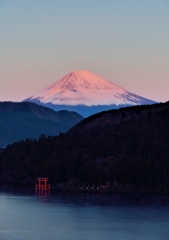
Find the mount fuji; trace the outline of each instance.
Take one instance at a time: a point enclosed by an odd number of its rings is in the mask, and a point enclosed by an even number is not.
[[[122,107],[137,105],[153,104],[155,101],[150,100],[132,93],[108,80],[107,80],[88,71],[84,70],[78,71],[73,71],[68,74],[51,85],[47,87],[38,93],[24,100],[30,102],[34,102],[40,105],[46,106],[53,109],[58,111],[63,109],[71,111],[75,111],[85,117],[89,116],[98,112],[112,109],[116,109]]]

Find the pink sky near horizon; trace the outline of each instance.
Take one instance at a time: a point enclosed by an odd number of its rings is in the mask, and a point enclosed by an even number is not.
[[[21,101],[40,91],[73,70],[88,70],[138,95],[160,102],[169,101],[169,5],[166,0],[157,1],[152,0],[137,2],[133,0],[126,1],[108,0],[106,2],[102,1],[88,0],[80,3],[76,0],[72,0],[71,5],[67,0],[59,1],[32,0],[28,1],[15,0],[17,1],[0,1],[0,30],[1,34],[0,41],[0,101]]]

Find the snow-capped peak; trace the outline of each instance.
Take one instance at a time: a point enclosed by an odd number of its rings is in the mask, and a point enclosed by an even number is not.
[[[60,85],[61,90],[72,90],[91,89],[89,90],[94,89],[100,90],[107,89],[119,89],[121,88],[109,81],[86,70],[81,70],[79,71],[73,71],[68,74],[64,77],[59,80],[50,87],[54,88],[52,87],[57,87]]]
[[[69,105],[73,106],[78,105],[92,106],[103,105],[134,105],[143,103],[143,98],[131,93],[115,84],[114,83],[94,74],[86,70],[80,70],[78,71],[73,71],[69,73],[65,76],[46,88],[26,100],[29,101],[39,101],[44,104],[47,103],[51,103],[55,105]]]

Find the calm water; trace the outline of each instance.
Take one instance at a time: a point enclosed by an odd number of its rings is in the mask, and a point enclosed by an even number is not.
[[[144,196],[136,195],[132,196],[126,195],[115,195],[111,196],[91,194],[53,194],[49,196],[36,196],[34,192],[24,191],[8,188],[0,186],[0,240],[125,240],[169,240],[169,196]]]

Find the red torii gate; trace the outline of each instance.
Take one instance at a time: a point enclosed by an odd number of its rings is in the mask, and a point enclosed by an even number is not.
[[[35,190],[38,191],[36,190],[42,191],[46,191],[50,190],[50,184],[47,184],[48,180],[48,178],[45,178],[37,177],[37,182],[39,183],[35,185]]]

